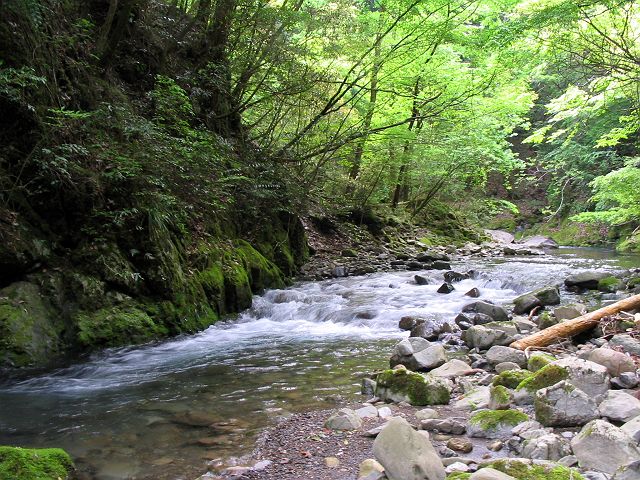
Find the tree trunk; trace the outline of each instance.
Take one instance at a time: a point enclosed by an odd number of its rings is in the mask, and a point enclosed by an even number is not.
[[[523,350],[529,347],[544,347],[554,343],[560,340],[574,336],[596,326],[600,320],[608,316],[614,315],[622,311],[632,310],[640,308],[640,294],[622,300],[611,305],[607,306],[586,314],[574,319],[563,322],[528,336],[511,344],[510,347]]]

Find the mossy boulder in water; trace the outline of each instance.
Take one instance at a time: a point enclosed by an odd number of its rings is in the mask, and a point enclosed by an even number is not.
[[[405,401],[415,406],[436,405],[441,405],[448,404],[450,400],[451,385],[448,380],[428,374],[422,374],[409,371],[401,367],[400,369],[386,370],[377,375],[376,383],[376,395],[383,400],[387,400],[395,402],[400,402]]]
[[[0,480],[71,480],[74,476],[74,466],[72,461],[68,454],[63,450],[55,448],[43,449],[30,449],[4,446],[0,446]]]
[[[42,296],[40,288],[35,284],[27,282],[16,282],[0,291],[0,365],[21,367],[30,365],[45,364],[60,352],[61,346],[60,336],[64,326],[47,300]]]

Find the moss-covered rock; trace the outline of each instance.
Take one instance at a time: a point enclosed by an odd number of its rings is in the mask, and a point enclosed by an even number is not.
[[[526,370],[509,370],[502,372],[493,379],[492,384],[494,386],[503,386],[510,389],[515,389],[519,385],[532,374]]]
[[[0,480],[69,480],[74,477],[74,466],[70,457],[64,450],[55,448],[43,449],[30,449],[4,446],[0,446]]]
[[[488,438],[505,438],[510,436],[513,427],[529,419],[528,415],[518,410],[511,409],[509,410],[481,410],[471,415],[467,428],[467,433],[469,437]]]
[[[556,360],[554,356],[541,352],[534,352],[529,358],[527,364],[527,369],[531,372],[536,372],[552,362]]]
[[[538,316],[537,323],[538,327],[542,330],[550,327],[559,323],[555,316],[550,313],[545,311]]]
[[[75,319],[78,330],[78,342],[84,347],[109,347],[140,343],[166,336],[169,332],[164,325],[153,320],[148,313],[135,304],[124,304],[98,310],[94,312],[80,312]]]
[[[422,374],[409,371],[405,369],[395,369],[393,370],[386,370],[378,374],[376,381],[376,396],[384,400],[388,400],[397,402],[406,401],[415,406],[436,405],[447,405],[450,400],[451,384],[445,379],[428,374]]]
[[[42,296],[40,288],[35,284],[27,282],[16,282],[0,291],[0,365],[20,367],[34,365],[43,365],[47,363],[61,351],[61,334],[65,326],[58,317],[48,301]]]
[[[517,390],[523,390],[532,393],[542,388],[548,387],[568,378],[569,373],[567,368],[553,364],[549,364],[535,372],[525,379],[517,386]]]
[[[512,393],[505,387],[501,385],[492,385],[490,388],[490,395],[489,408],[493,410],[503,410],[508,409],[513,399]]]
[[[624,288],[624,283],[618,278],[614,276],[609,276],[598,281],[598,290],[602,292],[613,293]]]
[[[471,473],[461,472],[454,472],[446,477],[447,480],[467,480],[471,477]]]
[[[503,459],[486,464],[482,466],[493,468],[519,480],[584,480],[584,478],[576,469],[570,468],[557,464],[535,464],[531,461],[520,459]]]

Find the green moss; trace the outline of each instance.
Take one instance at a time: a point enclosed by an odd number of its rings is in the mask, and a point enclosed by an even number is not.
[[[511,401],[511,396],[509,390],[505,386],[501,385],[492,385],[490,388],[490,396],[492,403],[503,405],[508,405]]]
[[[540,329],[545,329],[557,324],[558,320],[552,315],[548,312],[544,311],[538,318],[537,322]]]
[[[613,276],[610,276],[605,278],[598,281],[598,291],[604,292],[613,293],[623,288],[623,282],[619,279]]]
[[[104,308],[94,312],[82,312],[76,316],[76,322],[78,329],[78,342],[85,347],[109,347],[140,343],[165,336],[169,333],[165,326],[157,323],[144,311],[135,305],[119,305],[112,307]]]
[[[0,446],[0,480],[65,480],[71,478],[74,468],[72,460],[64,450],[55,448],[45,449],[29,449],[14,447]]]
[[[584,477],[575,469],[566,467],[559,465],[531,465],[521,461],[504,459],[505,460],[499,460],[483,466],[493,468],[513,477],[517,480],[584,480]]]
[[[562,221],[554,223],[543,223],[536,226],[532,229],[524,232],[522,236],[526,237],[532,235],[542,235],[552,237],[559,245],[566,246],[593,246],[606,244],[609,240],[605,234],[603,237],[603,225],[595,223],[589,223],[573,222],[567,219],[563,219]]]
[[[525,379],[517,386],[517,390],[525,390],[532,393],[540,389],[548,387],[568,378],[568,371],[565,367],[561,367],[554,364],[548,364]]]
[[[636,276],[629,279],[629,280],[627,283],[627,288],[630,289],[630,290],[635,288],[636,287],[640,286],[640,276]]]
[[[556,360],[553,356],[540,352],[535,352],[530,356],[528,360],[527,367],[530,372],[536,372],[552,362]]]
[[[447,480],[467,480],[471,477],[472,473],[460,472],[455,472],[445,478],[447,478]]]
[[[531,375],[529,371],[523,370],[509,370],[501,373],[494,378],[492,384],[494,386],[503,386],[507,388],[512,389],[516,388],[519,384]]]
[[[636,253],[640,253],[640,233],[636,233],[629,236],[620,241],[616,247],[616,250],[622,252]]]
[[[395,370],[386,370],[378,374],[376,381],[377,388],[386,388],[395,393],[404,395],[408,398],[410,403],[417,406],[449,404],[450,398],[450,392],[444,381],[438,378],[430,376],[428,380],[424,375],[402,369]]]
[[[473,414],[470,418],[469,423],[479,426],[483,430],[494,430],[503,425],[515,426],[529,419],[528,415],[518,410],[483,410]]]

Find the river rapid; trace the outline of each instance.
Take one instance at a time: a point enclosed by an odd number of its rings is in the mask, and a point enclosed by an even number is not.
[[[451,263],[455,271],[477,270],[480,277],[455,284],[456,290],[448,295],[435,293],[442,281],[442,271],[382,273],[317,282],[300,283],[284,290],[273,290],[254,298],[253,307],[231,321],[219,323],[200,333],[150,345],[104,351],[74,365],[24,380],[6,380],[0,384],[0,444],[34,447],[63,447],[74,457],[82,474],[99,480],[142,479],[193,479],[206,471],[207,461],[250,453],[259,432],[279,418],[293,412],[329,407],[358,399],[362,375],[386,367],[393,345],[409,333],[398,330],[398,320],[405,315],[421,315],[437,321],[450,320],[471,300],[463,294],[474,287],[480,288],[481,299],[508,304],[515,296],[543,285],[562,282],[568,274],[593,269],[616,271],[640,267],[639,256],[617,256],[605,250],[563,248],[544,256],[460,260]],[[419,286],[412,280],[416,272],[433,280],[431,285]],[[563,304],[576,298],[562,291]]]

